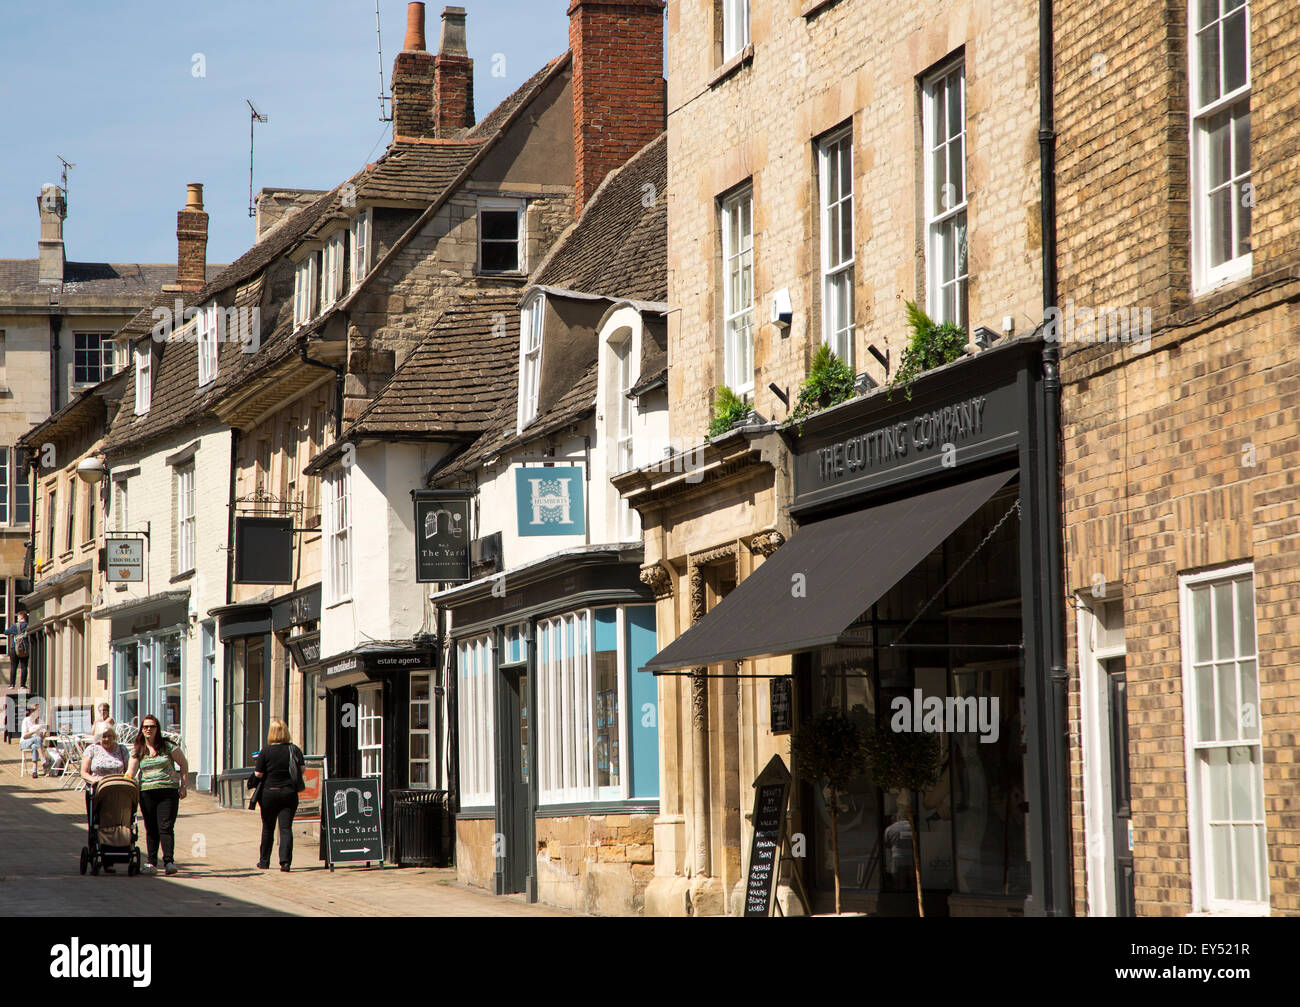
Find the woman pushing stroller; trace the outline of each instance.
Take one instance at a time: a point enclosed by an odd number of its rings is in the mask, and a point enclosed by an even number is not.
[[[115,727],[107,725],[101,733],[98,741],[87,749],[82,761],[81,777],[87,783],[86,802],[88,819],[92,820],[93,796],[95,787],[105,779],[124,776],[130,761],[130,756],[125,746],[118,743]],[[103,868],[106,873],[114,873],[115,867],[106,863]]]

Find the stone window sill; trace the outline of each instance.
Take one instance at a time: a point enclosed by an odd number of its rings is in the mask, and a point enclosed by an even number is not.
[[[708,88],[715,88],[724,81],[740,71],[739,70],[752,64],[754,53],[754,47],[751,43],[716,69],[707,82]]]
[[[820,13],[825,9],[838,3],[840,0],[808,0],[804,4],[800,12],[800,16],[806,19],[811,18]]]
[[[189,570],[175,574],[170,578],[169,583],[176,583],[188,580],[193,577],[195,572],[194,568],[190,568]]]

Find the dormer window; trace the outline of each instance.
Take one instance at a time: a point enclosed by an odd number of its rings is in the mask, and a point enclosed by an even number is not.
[[[322,253],[321,304],[322,313],[333,305],[342,293],[345,233],[340,231],[327,240]]]
[[[151,403],[152,379],[152,346],[148,340],[143,340],[135,347],[135,374],[136,394],[135,411],[136,415],[143,415],[149,411]]]
[[[524,201],[520,199],[480,198],[478,202],[479,273],[519,273],[525,270],[524,241]]]
[[[355,290],[369,271],[369,254],[371,242],[372,218],[372,210],[367,209],[350,223],[350,246],[351,270],[350,289]]]
[[[317,254],[313,253],[298,264],[295,275],[294,306],[293,320],[295,329],[310,320],[316,293],[317,273]]]
[[[223,314],[215,303],[200,309],[196,317],[196,340],[198,348],[198,381],[201,388],[216,379],[218,367],[218,326]]]
[[[519,426],[520,431],[537,417],[540,382],[540,365],[543,336],[544,316],[546,300],[543,294],[535,294],[524,306],[521,313],[521,340]]]

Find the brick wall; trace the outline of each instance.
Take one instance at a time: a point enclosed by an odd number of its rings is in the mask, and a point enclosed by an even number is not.
[[[664,130],[664,65],[663,0],[574,0],[570,5],[570,46],[573,56],[574,147],[577,199],[575,211],[578,215],[608,173],[619,167]]]
[[[1063,465],[1068,590],[1088,592],[1098,576],[1112,593],[1122,593],[1125,617],[1137,912],[1141,915],[1181,915],[1193,910],[1178,576],[1236,562],[1254,564],[1270,909],[1273,914],[1300,915],[1300,832],[1295,813],[1299,770],[1294,755],[1300,728],[1300,620],[1293,605],[1300,576],[1294,548],[1300,456],[1300,367],[1294,349],[1300,322],[1300,233],[1290,201],[1300,168],[1294,155],[1300,136],[1294,79],[1300,54],[1300,24],[1281,1],[1251,3],[1252,179],[1256,186],[1251,277],[1224,288],[1194,296],[1191,277],[1186,3],[1149,0],[1103,10],[1082,0],[1057,3],[1060,298],[1081,305],[1151,308],[1150,349],[1120,344],[1064,344]],[[1087,903],[1078,641],[1070,618],[1071,713],[1076,905],[1082,914]]]

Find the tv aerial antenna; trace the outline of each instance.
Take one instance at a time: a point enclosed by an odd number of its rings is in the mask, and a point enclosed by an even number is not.
[[[384,63],[382,53],[382,38],[380,28],[380,19],[379,0],[376,0],[375,6],[378,55],[379,92],[378,97],[380,112],[379,121],[384,122],[392,121],[392,115],[385,105],[386,101],[391,102],[391,96],[385,95],[384,78]]]
[[[56,154],[56,158],[61,162],[62,167],[61,182],[64,197],[65,215],[66,213],[68,186],[68,173],[70,169],[75,169],[76,165],[68,161],[61,156]]]
[[[254,128],[257,123],[265,123],[269,122],[269,117],[258,112],[251,100],[246,99],[250,112],[250,146],[249,191],[250,195],[248,212],[251,219],[255,216],[255,208],[253,186],[254,140]]]

